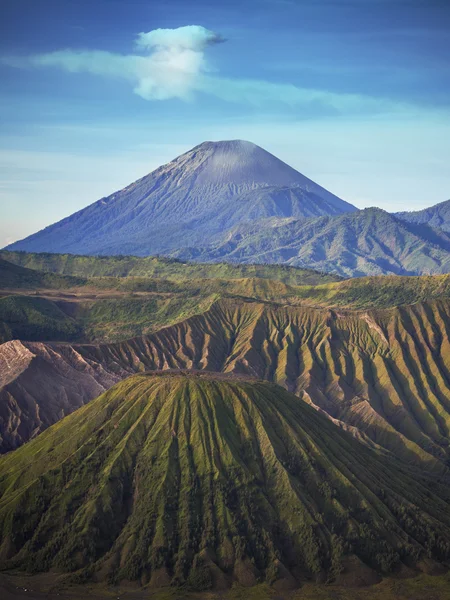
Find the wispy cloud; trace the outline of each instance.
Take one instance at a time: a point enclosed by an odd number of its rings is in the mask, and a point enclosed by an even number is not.
[[[72,73],[87,73],[128,82],[136,94],[148,101],[174,99],[191,100],[198,94],[206,94],[228,102],[265,107],[279,104],[294,107],[304,107],[341,113],[378,113],[398,111],[405,107],[386,99],[300,87],[292,84],[240,78],[225,78],[211,71],[205,56],[208,47],[226,41],[221,35],[198,25],[192,25],[173,29],[160,29],[139,33],[135,41],[135,54],[124,55],[100,50],[76,50],[68,49],[25,57],[3,57],[2,62],[14,67],[25,68],[56,67]]]

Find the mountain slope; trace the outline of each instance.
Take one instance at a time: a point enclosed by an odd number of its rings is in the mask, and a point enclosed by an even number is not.
[[[0,289],[10,289],[31,288],[35,289],[44,288],[63,289],[85,284],[86,280],[75,277],[63,276],[53,273],[37,271],[6,260],[0,257]]]
[[[173,281],[184,281],[194,279],[218,279],[229,280],[249,278],[255,278],[272,280],[290,285],[314,285],[336,281],[342,279],[337,276],[309,269],[304,269],[282,265],[246,264],[232,264],[224,263],[208,264],[185,262],[160,256],[156,257],[116,256],[89,256],[65,254],[16,252],[0,251],[0,256],[3,260],[29,269],[62,275],[89,278],[108,277],[142,277],[162,279]]]
[[[304,266],[353,277],[368,275],[394,274],[413,275],[450,272],[450,235],[442,231],[433,229],[427,225],[418,225],[405,222],[380,209],[371,208],[335,217],[322,217],[305,221],[288,219],[283,223],[278,222],[238,228],[235,232],[229,235],[227,241],[208,247],[182,250],[173,253],[175,257],[203,261],[228,261],[242,263],[281,263],[293,266]]]
[[[61,341],[69,341],[79,339],[82,329],[81,324],[68,315],[53,302],[44,298],[12,295],[5,297],[0,297],[0,342],[14,339],[39,340],[55,339]]]
[[[191,368],[230,373],[242,373],[277,382],[370,444],[378,444],[412,464],[420,464],[431,472],[447,473],[450,462],[450,301],[443,300],[392,309],[359,312],[273,305],[239,300],[220,300],[204,313],[145,337],[114,344],[76,345],[11,341],[0,346],[0,430],[2,437],[0,447],[3,452],[18,446],[82,404],[87,402],[119,380],[133,373],[172,368]]]
[[[418,211],[402,212],[396,213],[397,217],[408,222],[418,224],[427,224],[432,227],[439,228],[447,232],[450,232],[450,200],[448,200],[431,207]]]
[[[135,376],[121,383],[17,451],[0,458],[0,565],[41,572],[56,569],[79,572],[79,577],[106,581],[137,580],[141,583],[187,585],[193,589],[227,588],[234,580],[249,586],[260,580],[291,587],[308,578],[338,578],[343,568],[371,582],[378,580],[373,570],[387,574],[405,563],[419,566],[428,557],[444,561],[450,554],[450,487],[364,446],[288,392],[272,384],[194,373],[170,373]]]
[[[188,263],[157,257],[93,257],[70,255],[14,253],[4,252],[0,254],[0,343],[17,338],[24,340],[47,341],[74,341],[83,342],[114,341],[147,334],[159,328],[204,311],[220,296],[248,296],[264,300],[284,302],[296,301],[297,289],[286,282],[310,284],[333,282],[341,278],[309,270],[278,266],[253,265],[235,266],[226,264],[212,265]],[[67,272],[83,274],[83,278],[68,276]]]
[[[237,140],[222,142],[205,142],[120,191],[25,239],[9,246],[9,250],[24,250],[32,252],[67,252],[81,254],[127,254],[146,255],[166,252],[180,247],[180,243],[186,246],[210,242],[234,225],[269,216],[308,216],[320,214],[333,214],[356,210],[353,206],[339,199],[261,148],[251,143]]]

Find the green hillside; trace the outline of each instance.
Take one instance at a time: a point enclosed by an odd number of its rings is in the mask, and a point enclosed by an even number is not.
[[[315,285],[296,286],[265,278],[241,278],[226,279],[216,278],[172,280],[149,277],[93,277],[85,280],[35,271],[12,265],[18,278],[17,293],[8,291],[12,286],[4,286],[4,297],[0,299],[0,342],[16,338],[29,340],[64,341],[111,342],[149,334],[158,329],[181,321],[193,315],[200,314],[211,307],[212,303],[221,298],[243,298],[281,305],[364,310],[397,306],[450,297],[450,275],[413,277],[388,276],[359,278]],[[27,277],[35,273],[35,279]],[[0,278],[0,293],[3,286]]]
[[[115,582],[129,580],[156,587],[169,584],[198,590],[229,587],[233,581],[250,586],[260,582],[297,586],[304,580],[331,581],[349,572],[372,584],[382,575],[398,570],[403,563],[421,569],[431,559],[444,562],[450,555],[450,486],[367,447],[293,395],[273,384],[220,375],[194,372],[165,372],[131,377],[41,434],[37,439],[0,459],[0,567],[40,572],[56,569],[75,573],[78,581],[90,580]]]
[[[439,299],[450,298],[450,275],[417,276],[386,276],[354,278],[335,283],[331,283],[314,286],[301,286],[296,289],[296,295],[304,303],[326,307],[343,307],[355,309],[380,308],[385,308]]]
[[[22,288],[31,289],[47,288],[56,289],[63,289],[86,284],[86,280],[77,277],[63,276],[50,272],[38,271],[13,263],[0,257],[0,289],[18,289]]]
[[[214,278],[224,279],[257,278],[277,280],[290,285],[315,284],[340,280],[340,277],[308,269],[290,267],[282,265],[234,265],[225,263],[211,264],[204,264],[192,263],[161,257],[109,256],[87,256],[64,254],[14,252],[0,251],[0,258],[21,266],[42,271],[85,278],[96,277],[148,277],[173,280],[205,279]]]
[[[36,340],[58,340],[69,341],[80,338],[81,326],[77,321],[70,317],[53,302],[39,297],[15,296],[0,297],[0,343],[13,339]]]

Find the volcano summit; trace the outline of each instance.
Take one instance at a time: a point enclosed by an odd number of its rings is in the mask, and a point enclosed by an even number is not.
[[[181,247],[202,246],[215,242],[233,227],[271,217],[293,217],[297,219],[327,215],[338,215],[356,209],[301,174],[265,150],[249,142],[236,140],[203,143],[123,189],[102,199],[57,223],[10,246],[10,250],[81,254],[131,254],[139,256],[170,252]]]

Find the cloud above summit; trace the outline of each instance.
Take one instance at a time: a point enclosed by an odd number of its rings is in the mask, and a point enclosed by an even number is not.
[[[381,98],[373,98],[361,95],[306,88],[287,83],[244,78],[224,78],[217,74],[208,63],[206,55],[207,48],[227,41],[219,34],[199,25],[191,25],[172,29],[159,29],[139,33],[134,41],[135,54],[120,54],[102,50],[80,50],[68,49],[22,57],[3,57],[1,61],[9,66],[21,68],[58,68],[71,73],[87,73],[130,83],[135,94],[148,101],[161,101],[175,98],[187,101],[193,100],[198,93],[215,97],[224,102],[264,107],[282,105],[309,109],[313,107],[325,112],[358,114],[363,113],[383,113],[401,110],[405,107]]]
[[[137,39],[135,43],[136,47],[145,50],[154,48],[163,49],[188,49],[199,52],[204,50],[207,46],[225,41],[225,39],[220,35],[201,26],[195,25],[191,25],[173,29],[157,29],[146,33],[142,32],[138,34]]]
[[[11,66],[22,67],[56,67],[72,73],[86,73],[128,81],[132,84],[134,92],[146,100],[164,100],[172,98],[191,99],[193,93],[198,87],[198,80],[209,70],[205,58],[205,49],[209,46],[225,41],[221,36],[197,24],[173,29],[158,29],[148,32],[140,32],[135,41],[136,54],[123,55],[101,50],[77,50],[67,49],[24,57],[2,59]]]

